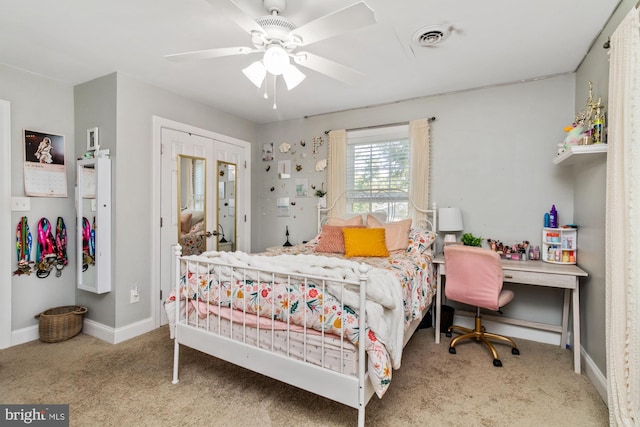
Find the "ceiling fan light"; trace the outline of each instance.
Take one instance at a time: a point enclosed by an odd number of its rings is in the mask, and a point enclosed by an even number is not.
[[[267,71],[274,75],[278,75],[282,74],[290,63],[289,56],[285,49],[278,45],[273,45],[268,48],[264,55],[263,61]]]
[[[307,60],[308,58],[305,52],[300,52],[294,55],[294,62],[298,64],[303,65]]]
[[[256,61],[247,67],[242,70],[245,75],[256,87],[260,88],[265,78],[267,70],[263,64],[260,61]]]
[[[294,66],[290,64],[286,68],[282,75],[285,82],[288,90],[291,90],[300,84],[306,77],[306,75],[302,73],[299,69]]]

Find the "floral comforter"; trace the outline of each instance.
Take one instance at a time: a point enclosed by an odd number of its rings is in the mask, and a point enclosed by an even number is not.
[[[389,289],[389,295],[368,295],[376,290],[375,286],[367,286],[367,313],[366,350],[369,358],[368,373],[377,395],[381,398],[391,381],[392,368],[399,369],[404,336],[403,332],[411,321],[421,318],[422,312],[430,303],[435,292],[435,284],[429,254],[393,254],[388,258],[351,258],[349,262],[339,257],[318,256],[312,244],[298,245],[264,255],[277,257],[255,256],[249,258],[248,254],[235,253],[240,261],[248,259],[274,264],[291,264],[291,256],[296,256],[297,264],[304,264],[310,257],[317,261],[318,275],[325,275],[337,268],[336,277],[357,277],[357,268],[363,261],[379,273],[374,276],[383,282],[377,289]],[[180,300],[197,300],[227,307],[345,337],[353,343],[359,340],[357,290],[354,298],[345,297],[344,292],[324,283],[274,280],[266,275],[237,274],[228,268],[218,266],[211,270],[197,267],[186,270],[181,277],[180,290]],[[170,320],[174,320],[175,294],[164,303]],[[211,257],[224,256],[222,262],[229,262],[230,253],[212,252],[204,255]]]

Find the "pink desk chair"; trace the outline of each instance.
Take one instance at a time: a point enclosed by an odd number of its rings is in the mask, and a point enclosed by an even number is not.
[[[446,279],[445,294],[448,299],[470,305],[476,306],[475,329],[471,329],[455,325],[450,326],[446,335],[450,337],[453,330],[463,334],[452,339],[449,348],[451,355],[456,353],[455,347],[461,340],[472,339],[483,342],[488,346],[493,356],[493,365],[500,368],[502,364],[495,348],[489,339],[497,340],[512,345],[512,354],[519,355],[520,353],[514,341],[508,337],[486,332],[482,325],[480,313],[481,308],[497,311],[511,301],[514,295],[512,291],[503,289],[503,272],[500,257],[496,252],[483,248],[458,245],[450,245],[445,247],[444,252],[446,271]]]

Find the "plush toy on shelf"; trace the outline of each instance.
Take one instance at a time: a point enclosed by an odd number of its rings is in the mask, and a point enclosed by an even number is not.
[[[567,134],[563,143],[557,145],[559,148],[557,154],[561,154],[570,148],[570,146],[579,145],[582,138],[589,135],[584,125],[585,124],[578,124],[574,123],[573,125],[565,127],[564,131],[568,133]]]

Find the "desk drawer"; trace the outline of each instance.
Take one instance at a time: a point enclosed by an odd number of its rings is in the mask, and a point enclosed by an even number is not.
[[[572,275],[557,274],[541,272],[520,271],[504,269],[504,282],[526,284],[551,287],[566,288],[574,289],[576,285],[576,277]]]

